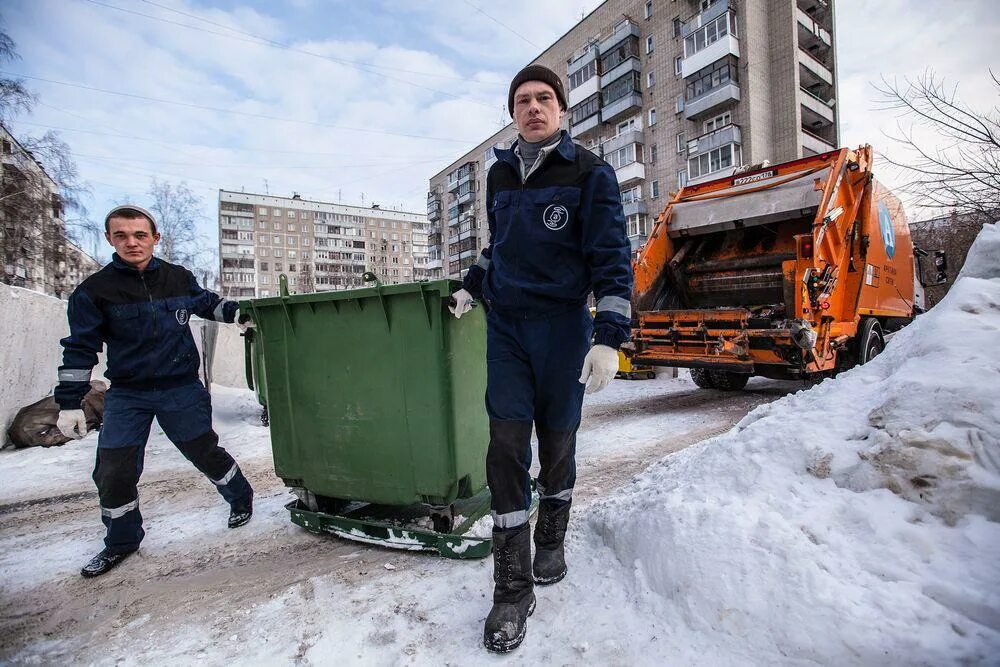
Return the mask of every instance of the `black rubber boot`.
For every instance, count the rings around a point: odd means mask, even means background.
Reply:
[[[134,552],[120,553],[112,553],[108,549],[104,549],[87,563],[81,570],[81,575],[86,578],[96,577],[104,574],[112,569]]]
[[[244,525],[251,519],[253,511],[252,508],[252,494],[250,499],[238,505],[231,506],[231,513],[227,523],[230,529]]]
[[[569,518],[571,501],[561,502],[548,502],[544,501],[539,503],[538,516],[534,532],[535,554],[533,565],[534,582],[540,585],[547,585],[556,583],[564,578],[567,572],[564,554],[564,540]]]
[[[486,620],[484,630],[484,646],[492,652],[505,653],[518,647],[525,637],[527,618],[534,612],[535,602],[532,579],[530,575],[531,551],[529,525],[525,525],[513,531],[493,531],[494,561],[494,604]]]

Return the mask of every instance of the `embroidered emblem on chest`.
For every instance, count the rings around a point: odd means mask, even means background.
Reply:
[[[550,230],[557,231],[565,227],[569,220],[569,213],[567,208],[562,205],[551,204],[544,209],[543,218],[543,224]]]

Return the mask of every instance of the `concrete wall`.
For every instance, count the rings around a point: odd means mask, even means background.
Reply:
[[[65,301],[37,292],[0,284],[0,393],[0,425],[4,431],[1,440],[6,438],[6,429],[18,410],[50,394],[57,381],[57,369],[61,362],[62,349],[58,341],[69,334]],[[198,349],[212,348],[212,331],[215,330],[214,349],[211,353],[211,380],[218,385],[246,388],[243,365],[244,353],[243,341],[236,326],[193,320],[191,324]],[[93,379],[103,379],[104,359],[102,354],[93,374]]]

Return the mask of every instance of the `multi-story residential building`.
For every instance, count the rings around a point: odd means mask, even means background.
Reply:
[[[101,268],[101,264],[70,241],[63,217],[63,202],[57,184],[30,152],[23,146],[0,124],[0,263],[2,267],[1,282],[63,298],[67,297],[83,279]]]
[[[837,87],[833,0],[607,0],[531,62],[544,65],[563,76],[569,107],[564,125],[576,142],[599,154],[617,171],[632,249],[640,248],[671,193],[684,185],[727,176],[743,165],[792,160],[838,147]],[[459,276],[474,260],[487,239],[484,178],[495,159],[493,147],[510,147],[517,133],[510,124],[431,178],[428,205],[430,270],[436,270],[439,258],[441,275]]]
[[[306,200],[296,194],[290,198],[219,190],[220,291],[228,297],[264,297],[277,295],[280,274],[287,275],[290,292],[301,293],[362,287],[364,271],[373,271],[385,284],[418,280],[426,262],[427,221],[424,215],[384,209],[377,205],[362,207]]]

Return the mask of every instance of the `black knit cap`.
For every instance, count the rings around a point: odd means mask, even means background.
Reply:
[[[517,88],[522,84],[528,81],[539,81],[550,85],[554,90],[562,111],[566,111],[568,107],[562,81],[556,73],[544,66],[535,64],[525,67],[515,76],[510,85],[508,99],[508,110],[512,119],[514,115],[514,95]]]

